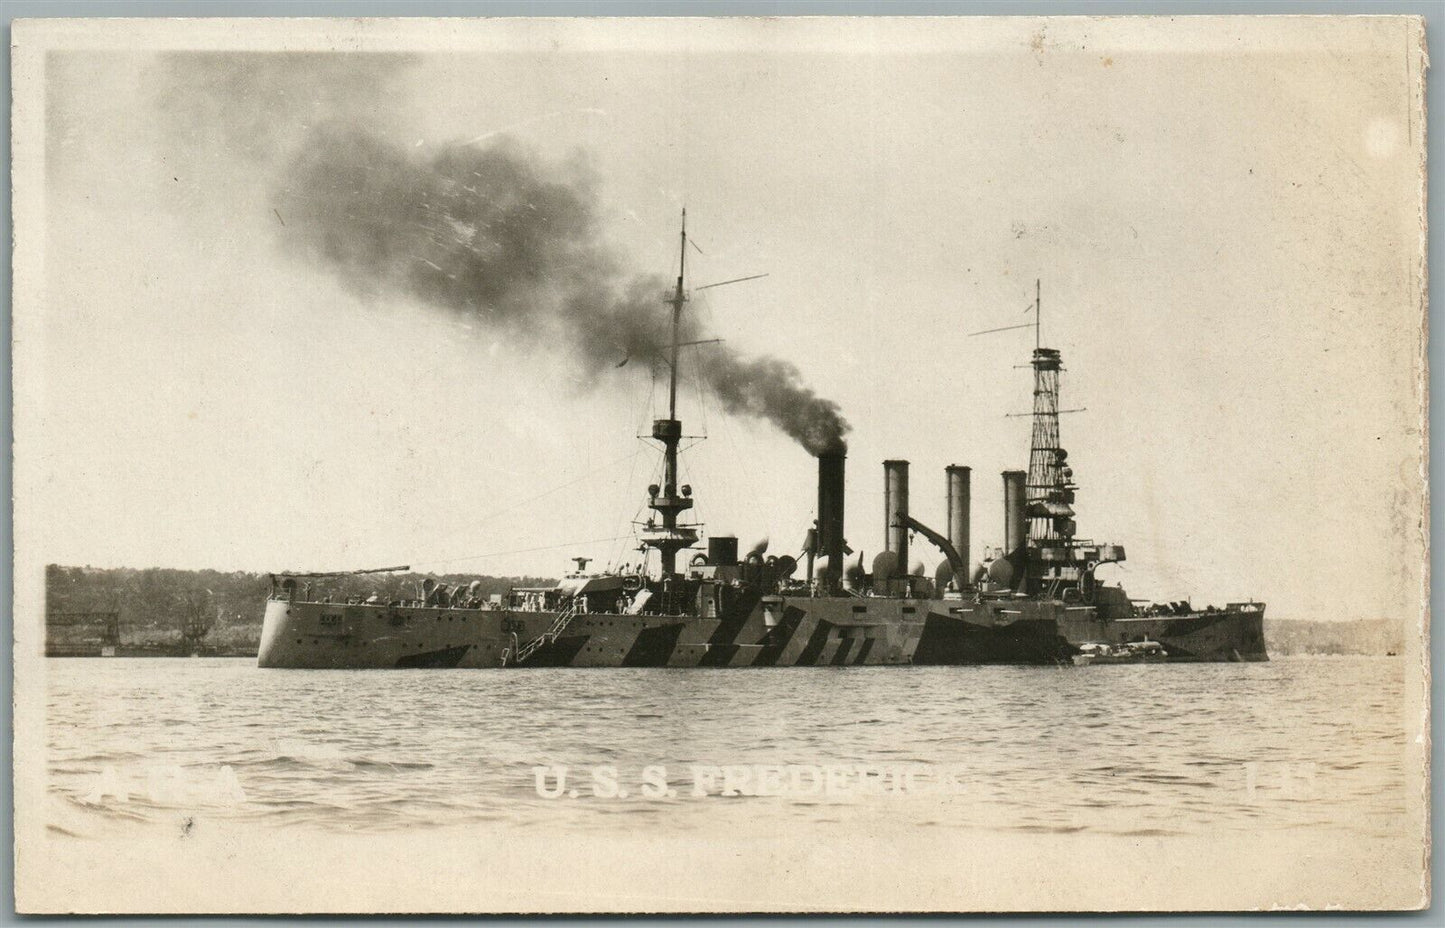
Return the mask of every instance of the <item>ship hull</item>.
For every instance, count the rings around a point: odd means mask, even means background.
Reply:
[[[940,600],[787,597],[744,594],[719,616],[586,613],[575,616],[553,638],[517,661],[519,649],[549,632],[558,614],[551,612],[268,601],[258,658],[259,667],[320,668],[709,667],[1038,664],[1067,662],[1070,649],[1060,632],[1056,605],[1032,602],[1006,608],[993,604]]]
[[[1064,636],[1075,646],[1090,642],[1100,642],[1115,645],[1151,640],[1163,644],[1170,662],[1259,662],[1268,660],[1263,631],[1264,606],[1256,605],[1247,608],[1178,615],[1102,618],[1091,610],[1068,610],[1061,625]]]

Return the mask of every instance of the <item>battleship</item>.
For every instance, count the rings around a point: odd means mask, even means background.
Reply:
[[[1124,547],[1076,538],[1073,504],[1077,487],[1058,436],[1060,352],[1036,343],[1032,361],[1035,397],[1029,470],[1002,473],[1006,537],[975,564],[970,558],[971,468],[957,465],[945,468],[946,530],[936,531],[909,511],[909,462],[883,461],[885,547],[868,564],[849,547],[844,533],[846,448],[838,441],[817,453],[817,516],[797,556],[768,556],[763,544],[741,556],[736,536],[703,536],[702,525],[686,520],[695,503],[692,486],[679,482],[679,446],[684,436],[677,405],[682,315],[690,297],[686,281],[688,236],[683,212],[677,279],[664,301],[672,309],[667,416],[653,421],[651,437],[661,449],[661,479],[647,487],[648,520],[636,532],[642,562],[634,568],[587,572],[588,557],[554,586],[481,596],[478,583],[449,585],[424,580],[409,599],[334,595],[327,587],[342,577],[372,572],[272,574],[257,657],[264,668],[734,667],[1023,664],[1069,666],[1086,645],[1118,646],[1146,640],[1161,643],[1171,661],[1264,661],[1263,604],[1250,602],[1197,611],[1186,602],[1159,605],[1139,602],[1095,576],[1099,566],[1124,561]],[[917,535],[937,548],[943,559],[931,577],[909,554]]]

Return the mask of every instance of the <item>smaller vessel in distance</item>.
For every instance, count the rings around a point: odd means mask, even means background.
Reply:
[[[1145,639],[1141,641],[1112,645],[1106,642],[1087,642],[1080,645],[1080,652],[1072,657],[1075,665],[1083,666],[1093,664],[1160,663],[1166,662],[1170,656],[1161,643]]]

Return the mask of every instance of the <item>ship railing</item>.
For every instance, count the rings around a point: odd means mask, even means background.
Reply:
[[[509,649],[503,653],[503,667],[509,663],[519,664],[525,661],[540,648],[555,641],[581,610],[582,598],[573,596],[556,617],[548,630],[519,649],[512,655]]]

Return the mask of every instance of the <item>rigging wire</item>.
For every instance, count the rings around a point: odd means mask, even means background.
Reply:
[[[581,482],[601,471],[627,460],[635,461],[640,451],[634,450],[628,454],[600,465],[568,481],[475,519],[470,523],[474,527],[480,525]],[[454,558],[440,559],[412,559],[414,563],[431,564],[443,564],[469,559],[472,555]],[[486,554],[475,557],[489,557],[494,555]]]
[[[652,411],[656,390],[657,380],[655,373],[648,380],[647,397],[638,405],[642,417],[635,430],[640,433],[645,426]],[[618,567],[626,547],[625,540],[635,535],[635,527],[629,527],[628,532],[618,538],[621,542],[616,547],[608,564],[610,569]],[[629,487],[635,486],[636,467],[643,449],[640,438],[632,456],[627,483]],[[634,514],[633,519],[626,523],[619,523],[631,526],[641,511],[640,507]]]
[[[629,550],[626,543],[636,539],[638,526],[641,522],[644,510],[649,507],[644,503],[639,503],[628,523],[629,527],[626,533],[618,537],[619,544],[614,557],[614,561],[620,562],[625,551]],[[661,462],[659,461],[653,468],[651,482],[655,482],[660,479]],[[644,551],[643,558],[647,557]]]
[[[494,552],[440,560],[433,560],[415,561],[416,564],[439,566],[454,563],[542,551],[553,550],[579,545],[616,541],[622,535],[610,537],[567,541],[562,543],[500,552]]]
[[[635,533],[635,529],[629,529],[625,534],[616,537],[619,543],[608,563],[609,569],[617,567],[626,546],[626,539],[631,538]],[[642,454],[643,449],[640,444],[636,447],[631,457],[626,485],[629,489],[635,486],[635,478],[638,461]]]
[[[700,343],[692,355],[691,376],[697,402],[698,418],[701,436],[687,447],[693,447],[709,437],[708,398],[704,387],[703,366],[712,359],[703,353],[704,343]],[[703,332],[715,331],[715,322],[710,299],[700,298],[693,302],[694,313],[699,317],[699,330]],[[693,513],[694,522],[706,524],[702,504],[695,499]],[[688,484],[694,482],[693,472],[687,459],[683,458],[679,460]],[[709,288],[694,288],[693,292]]]
[[[707,406],[705,399],[702,375],[702,366],[705,362],[700,345],[693,357],[692,378],[696,390],[701,432],[705,437],[708,433]],[[699,315],[706,314],[709,330],[713,324],[710,301],[702,300],[694,304],[698,311]]]
[[[704,428],[711,439],[721,441],[725,447],[716,459],[726,461],[740,461],[757,459],[750,455],[739,453],[739,422],[721,413],[717,418],[716,430]],[[715,503],[736,502],[740,497],[730,472],[727,468],[713,470],[710,497]],[[706,413],[710,406],[703,384],[705,365],[710,369],[715,363],[715,355],[698,352],[695,370],[695,377],[699,393],[699,402],[705,427],[707,423]],[[698,301],[706,331],[718,331],[716,316],[710,297]],[[714,286],[765,277],[769,274],[760,274],[719,283]],[[736,529],[735,524],[724,527]]]

